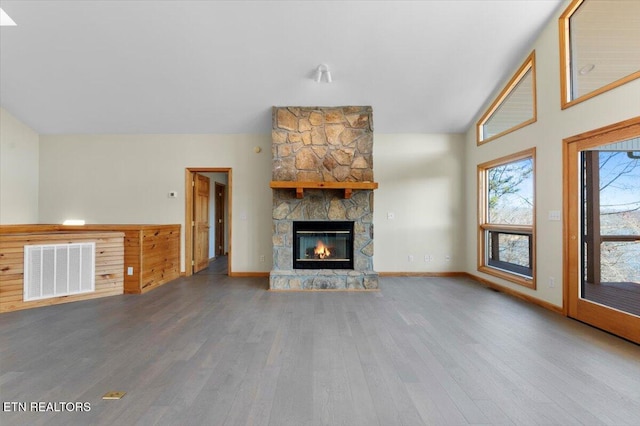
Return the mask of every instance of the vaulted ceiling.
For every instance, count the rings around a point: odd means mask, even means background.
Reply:
[[[0,104],[40,134],[90,133],[269,133],[272,105],[334,106],[341,105],[372,105],[377,133],[446,133],[466,131],[490,94],[499,88],[529,53],[530,46],[549,19],[564,4],[562,0],[300,1],[142,1],[138,0],[32,1],[0,1],[0,5],[18,25],[0,28]],[[317,65],[328,64],[334,83],[316,83],[313,78]]]

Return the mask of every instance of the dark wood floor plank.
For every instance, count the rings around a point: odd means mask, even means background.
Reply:
[[[220,274],[216,271],[174,281],[143,295],[123,295],[0,315],[0,394],[2,401],[53,401],[90,402],[90,413],[0,412],[0,424],[23,425],[296,425],[444,425],[448,424],[525,425],[640,425],[640,346],[460,278],[382,278],[380,292],[364,293],[270,293],[264,278],[232,278]],[[104,401],[100,396],[114,389],[128,392],[121,401]]]
[[[583,298],[588,300],[626,312],[638,316],[640,315],[640,283],[636,282],[604,282],[596,284],[585,282],[584,285]]]

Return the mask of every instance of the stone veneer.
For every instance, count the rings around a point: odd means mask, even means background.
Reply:
[[[378,275],[373,269],[373,190],[354,190],[351,198],[344,199],[344,191],[332,189],[304,189],[304,198],[298,199],[293,189],[273,189],[273,268],[270,274],[270,289],[281,290],[316,290],[327,289],[362,290],[378,288]],[[311,182],[373,182],[373,128],[371,107],[348,106],[344,107],[273,107],[272,152],[273,158],[272,181]],[[306,220],[349,220],[354,222],[354,269],[293,269],[293,222]]]
[[[272,149],[273,162],[272,181],[283,181],[340,182],[346,181],[359,182],[373,182],[373,176],[373,128],[371,107],[349,107],[336,108],[274,107],[273,114]]]

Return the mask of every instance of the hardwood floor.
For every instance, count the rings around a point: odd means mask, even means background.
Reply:
[[[200,274],[174,281],[144,295],[126,295],[9,313],[0,315],[0,395],[3,402],[90,402],[90,412],[8,412],[0,412],[0,425],[272,425],[491,425],[640,425],[640,346],[519,300],[485,288],[471,280],[456,278],[381,278],[381,292],[298,292],[294,293],[268,292],[265,278],[231,278],[220,275]],[[101,400],[102,395],[115,389],[128,392],[122,400]]]
[[[203,275],[228,275],[228,256],[218,256],[209,262],[207,268],[200,271],[196,274]]]

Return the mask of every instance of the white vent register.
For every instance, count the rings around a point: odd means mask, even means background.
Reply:
[[[42,245],[30,245],[24,246],[24,301],[29,301],[91,292],[95,291],[95,242]]]

